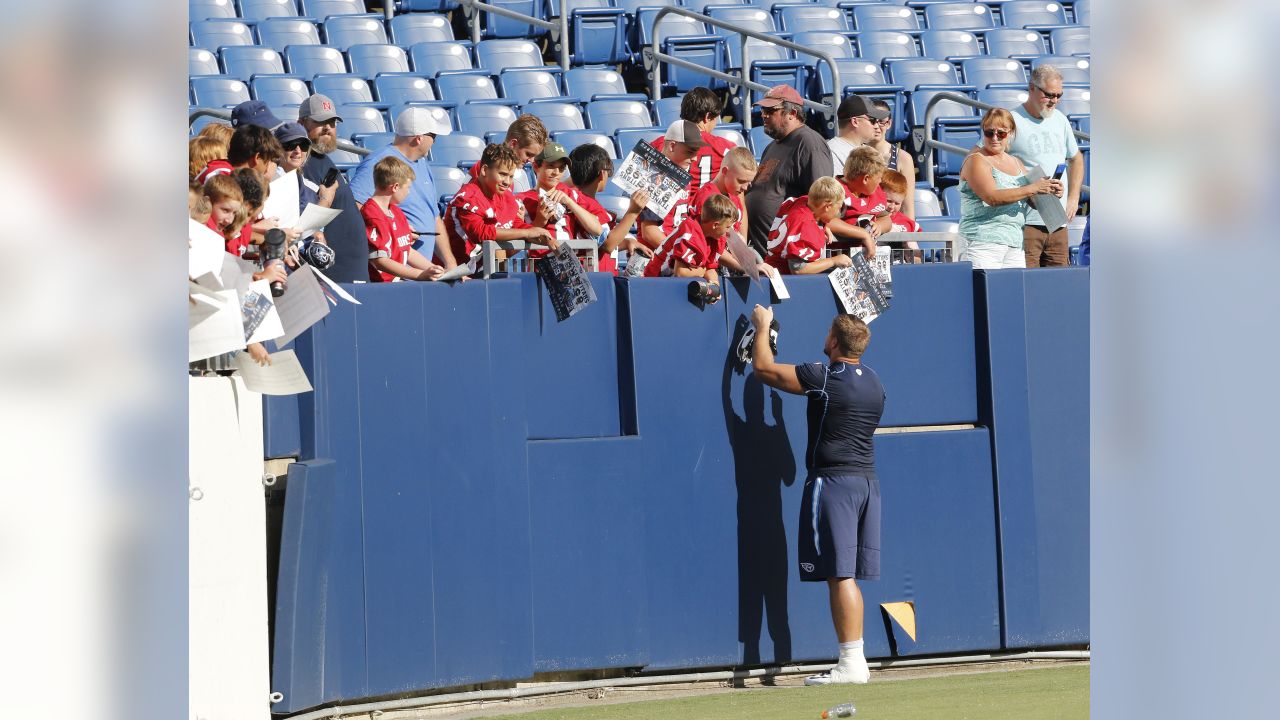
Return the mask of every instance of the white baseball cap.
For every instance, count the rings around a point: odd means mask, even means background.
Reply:
[[[409,137],[427,134],[432,134],[437,136],[450,134],[452,129],[448,119],[447,111],[441,108],[421,107],[408,107],[395,119],[393,131],[396,136]]]

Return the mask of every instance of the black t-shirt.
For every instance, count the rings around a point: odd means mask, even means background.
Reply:
[[[340,282],[368,281],[368,261],[369,251],[362,216],[345,177],[339,172],[337,190],[332,207],[343,211],[323,230],[327,244],[335,251],[335,264],[324,274],[331,279]],[[303,168],[303,177],[319,185],[334,164],[327,156],[312,153]]]
[[[782,139],[771,142],[764,150],[756,177],[745,197],[747,214],[750,219],[748,242],[764,258],[766,254],[768,233],[780,205],[786,198],[806,195],[813,182],[822,177],[835,175],[831,152],[821,135],[808,126],[801,126]]]
[[[866,366],[835,362],[825,365],[817,362],[796,366],[797,377],[808,398],[808,443],[806,451],[806,468],[810,471],[819,471],[835,474],[855,474],[860,471],[874,470],[874,451],[872,439],[883,412],[885,393],[876,373]]]

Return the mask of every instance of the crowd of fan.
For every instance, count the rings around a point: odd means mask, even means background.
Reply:
[[[695,88],[682,98],[680,116],[652,146],[693,177],[683,195],[664,218],[647,209],[648,193],[637,190],[620,218],[596,201],[614,170],[609,153],[592,143],[569,149],[551,141],[536,115],[520,115],[509,129],[503,144],[487,144],[464,185],[441,212],[428,156],[435,139],[452,131],[446,115],[439,108],[409,107],[394,119],[394,141],[369,155],[346,179],[327,156],[336,149],[338,115],[331,99],[313,94],[300,104],[297,123],[280,121],[261,101],[248,101],[233,109],[231,125],[208,123],[189,144],[190,215],[222,236],[228,253],[252,260],[278,219],[261,215],[272,180],[297,169],[300,211],[311,203],[341,211],[322,231],[304,238],[293,228],[283,228],[288,245],[286,268],[309,262],[339,282],[433,281],[460,265],[469,266],[462,279],[477,276],[484,241],[523,240],[531,246],[526,255],[498,256],[531,264],[567,240],[588,240],[598,245],[598,271],[700,278],[716,284],[722,272],[742,272],[740,262],[725,250],[729,233],[739,233],[768,274],[812,274],[850,265],[849,247],[875,256],[878,238],[889,232],[919,232],[914,210],[915,171],[909,154],[884,139],[891,121],[889,106],[852,94],[837,109],[838,135],[828,141],[805,123],[804,101],[795,89],[781,84],[756,102],[769,143],[758,162],[750,151],[712,133],[723,112],[722,98],[708,88]],[[1069,218],[1076,212],[1084,166],[1069,125],[1053,108],[1061,94],[1061,78],[1052,67],[1042,66],[1033,74],[1027,102],[1013,111],[990,110],[981,121],[986,139],[967,157],[961,175],[963,258],[982,268],[1066,265],[1066,230],[1048,233],[1027,203],[1037,192],[1064,196]],[[1051,167],[1070,160],[1066,183],[1050,178],[1028,183],[1024,163]],[[258,271],[253,278],[287,282],[287,269],[275,264]],[[620,266],[620,253],[648,260]],[[531,162],[536,180],[531,187],[524,167]]]

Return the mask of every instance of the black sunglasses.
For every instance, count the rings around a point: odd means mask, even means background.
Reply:
[[[1009,131],[993,129],[984,129],[983,134],[988,138],[1004,139],[1009,135]]]
[[[1035,85],[1034,87],[1043,95],[1050,100],[1057,100],[1063,97],[1064,92],[1054,93],[1049,93],[1039,86]]]
[[[296,149],[301,149],[305,151],[309,151],[312,143],[308,140],[302,139],[304,140],[297,140],[286,143],[283,146],[286,151],[292,151]]]

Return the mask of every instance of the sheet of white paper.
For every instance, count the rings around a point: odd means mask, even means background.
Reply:
[[[454,269],[447,271],[436,279],[439,282],[448,282],[456,280],[469,275],[474,272],[469,265],[464,264],[456,266]]]
[[[308,392],[313,389],[293,350],[287,349],[270,355],[271,365],[261,366],[251,358],[247,352],[238,353],[234,360],[248,390],[267,395],[287,395]]]
[[[196,295],[197,303],[217,304],[212,313],[207,313],[203,310],[196,312],[193,307],[189,327],[189,363],[236,350],[245,347],[243,322],[237,294],[234,289],[214,291],[209,295]]]
[[[189,278],[199,278],[208,274],[218,274],[223,264],[222,256],[226,254],[224,238],[208,227],[193,220],[189,220]]]
[[[312,267],[305,265],[289,276],[287,290],[281,297],[275,299],[276,310],[283,330],[282,335],[274,339],[277,346],[282,346],[290,342],[303,332],[328,314],[330,309],[324,293]]]
[[[341,213],[341,209],[324,208],[311,202],[303,211],[293,227],[300,232],[301,237],[306,237],[323,228]]]
[[[293,170],[272,181],[270,185],[270,192],[263,205],[262,216],[266,218],[277,217],[279,228],[293,228],[299,218],[299,207],[300,201],[297,171]]]
[[[189,329],[197,325],[213,315],[217,310],[221,309],[222,305],[218,297],[210,292],[193,284],[189,284],[189,302],[188,306],[189,316]]]
[[[272,301],[272,305],[259,325],[245,343],[251,343],[260,342],[279,337],[284,334],[280,319],[272,298],[268,280],[263,279],[251,283],[249,287],[251,292],[262,293]]]
[[[789,293],[783,281],[780,273],[769,274],[769,281],[779,301],[789,299]]]
[[[322,272],[313,268],[313,273],[340,297],[350,303],[360,305],[361,303],[336,283],[323,274]]]

